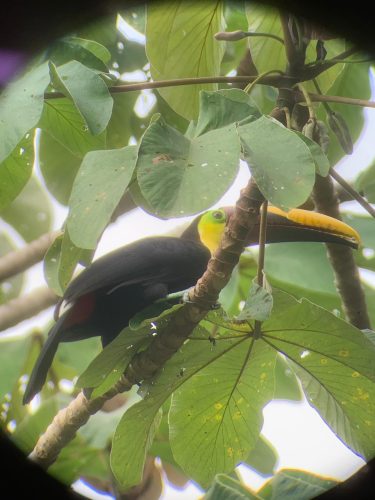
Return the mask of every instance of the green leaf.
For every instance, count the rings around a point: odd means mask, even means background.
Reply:
[[[63,92],[66,96],[70,97],[87,125],[89,131],[94,135],[98,135],[104,131],[108,123],[111,116],[113,104],[113,100],[105,83],[99,75],[77,61],[72,61],[61,66],[57,67],[51,62],[49,66],[54,87]]]
[[[371,165],[361,172],[355,181],[355,186],[357,190],[363,192],[367,199],[371,203],[375,203],[375,161]]]
[[[105,64],[109,64],[111,57],[111,55],[108,49],[103,45],[93,40],[88,40],[83,38],[75,37],[71,37],[67,40],[72,43],[82,47],[90,52],[103,62]]]
[[[369,99],[371,95],[370,81],[369,76],[369,66],[366,62],[361,64],[346,64],[339,77],[329,91],[329,95],[345,96],[355,98],[359,96],[363,99]],[[363,108],[359,106],[350,106],[343,104],[330,103],[330,108],[334,111],[338,111],[343,117],[349,128],[353,143],[357,140],[363,128],[364,120]],[[345,155],[335,135],[331,131],[329,132],[330,142],[327,155],[332,166],[333,166]],[[317,113],[319,119],[326,119],[326,114],[324,108],[320,106]]]
[[[240,313],[236,316],[236,320],[241,321],[245,321],[251,319],[263,321],[269,318],[271,314],[273,303],[272,294],[264,288],[253,282],[249,291],[244,307]]]
[[[49,192],[63,205],[67,205],[69,200],[70,195],[74,179],[81,163],[81,157],[73,155],[70,151],[57,141],[47,132],[43,130],[40,135],[39,146],[39,166]]]
[[[248,465],[254,469],[259,473],[263,475],[272,475],[274,472],[278,458],[277,452],[270,442],[261,434],[254,448],[250,452],[245,462]]]
[[[12,436],[18,447],[27,455],[32,451],[39,437],[46,429],[58,411],[57,398],[49,398],[48,400],[44,401],[35,413],[27,415],[17,426],[15,431]]]
[[[268,482],[258,492],[259,498],[264,499],[274,499],[278,498],[294,500],[309,500],[318,496],[319,496],[336,485],[336,481],[312,474],[306,471],[282,469]]]
[[[49,75],[47,62],[29,71],[19,79],[9,84],[0,97],[0,134],[1,138],[0,149],[0,162],[3,162],[14,150],[28,131],[36,126],[42,113],[44,101],[44,92],[49,82]]]
[[[375,251],[375,222],[373,218],[368,216],[350,213],[343,214],[343,221],[350,225],[359,232],[361,239],[361,246],[358,251],[354,254],[357,265],[371,270],[375,270],[375,256],[372,251]],[[367,254],[368,250],[370,250],[370,255]]]
[[[252,98],[245,92],[239,89],[225,89],[214,92],[202,91],[200,94],[200,112],[194,135],[197,137],[207,132],[224,127],[233,123],[238,122],[246,118],[253,117],[254,120],[260,117],[260,113]]]
[[[30,242],[45,233],[51,230],[52,220],[52,216],[50,202],[45,191],[41,186],[36,177],[31,177],[29,181],[24,188],[11,205],[1,212],[1,218],[17,230],[26,242]]]
[[[116,381],[120,378],[127,365],[140,347],[146,345],[146,340],[150,339],[149,333],[149,329],[134,332],[126,328],[109,344],[103,349],[80,376],[76,384],[79,388],[94,388],[100,385],[110,376],[117,377]]]
[[[159,410],[177,387],[191,380],[196,375],[199,379],[200,370],[226,355],[236,348],[236,352],[241,357],[238,347],[243,346],[244,338],[232,339],[227,341],[217,342],[214,350],[210,349],[210,344],[208,340],[209,334],[203,327],[199,326],[195,330],[196,335],[208,339],[203,344],[201,340],[187,342],[164,366],[154,379],[142,389],[145,396],[143,400],[132,407],[125,413],[116,431],[113,443],[111,461],[113,472],[120,483],[129,487],[139,482],[143,472],[144,461],[149,447],[151,446],[154,433],[159,420],[158,414]],[[261,413],[259,408],[259,414],[253,418],[261,420]],[[164,327],[157,323],[157,332]],[[241,443],[233,443],[233,446],[242,446]],[[257,429],[252,429],[252,435],[257,433]],[[236,367],[236,370],[241,370],[241,367]],[[246,449],[245,456],[250,451]],[[186,438],[191,435],[185,433]],[[233,436],[234,441],[237,436]]]
[[[4,281],[0,285],[0,303],[6,302],[18,296],[22,289],[24,281],[24,274],[20,273]],[[17,249],[17,247],[13,241],[6,232],[0,232],[0,258],[8,253]]]
[[[217,474],[212,484],[203,498],[205,500],[254,500],[260,498],[248,488],[247,488],[241,483],[237,480],[231,477],[224,474]]]
[[[34,158],[33,140],[30,134],[29,133],[0,165],[0,209],[1,211],[8,207],[20,193],[28,181],[31,176]]]
[[[28,351],[30,347],[30,338],[18,338],[0,337],[0,396],[1,398],[7,393],[11,392],[16,382],[21,375],[21,370]]]
[[[274,119],[263,116],[253,122],[238,126],[238,132],[240,137],[244,158],[248,163],[258,185],[264,196],[273,204],[284,209],[296,207],[305,202],[312,190],[315,180],[315,165],[309,149],[303,141],[292,131],[284,127]]]
[[[279,355],[276,360],[275,369],[275,386],[274,399],[283,399],[293,401],[302,401],[302,392],[297,378],[289,363],[285,359],[282,355]]]
[[[131,180],[136,162],[137,148],[133,146],[128,146],[122,149],[114,150],[94,151],[87,154],[83,160],[74,182],[69,203],[70,209],[67,225],[72,243],[81,248],[94,249],[102,233],[109,222],[113,213]]]
[[[65,98],[47,100],[44,109],[39,125],[44,130],[50,134],[74,155],[82,157],[90,150],[104,149],[106,145],[105,132],[99,135],[95,136],[90,133],[82,117],[70,100]]]
[[[259,74],[273,70],[285,71],[287,63],[284,44],[273,38],[262,36],[249,37],[249,45],[253,62],[255,65]],[[280,14],[278,10],[261,4],[251,3],[247,3],[245,9],[248,22],[248,31],[255,33],[260,32],[274,35],[283,38],[283,32],[280,20]]]
[[[84,262],[86,266],[91,260],[93,251],[77,247],[70,239],[67,229],[65,229],[64,233],[56,238],[46,253],[44,261],[44,275],[48,285],[56,294],[62,296],[72,276],[78,262]]]
[[[234,179],[239,168],[239,145],[235,127],[231,125],[211,131],[190,140],[174,129],[166,124],[162,118],[157,118],[146,131],[139,147],[137,166],[137,179],[141,193],[155,214],[160,217],[179,217],[197,213],[213,205],[225,192]]]
[[[170,430],[170,441],[174,457],[186,473],[202,485],[207,485],[218,472],[229,472],[246,458],[251,448],[255,446],[263,421],[261,410],[272,397],[274,385],[273,373],[276,353],[261,341],[245,337],[223,355],[212,361],[207,367],[203,367],[196,376],[191,378],[174,392],[169,416]]]
[[[375,347],[359,330],[330,313],[306,300],[297,301],[279,290],[274,296],[274,312],[271,319],[262,324],[262,338],[271,346],[277,349],[293,362],[292,366],[300,380],[309,402],[316,408],[326,422],[347,446],[357,453],[369,457],[375,453],[375,438],[372,430],[375,424]]]
[[[355,64],[336,64],[326,70],[317,76],[316,80],[322,93],[325,94],[332,91],[332,88],[345,72],[346,66],[358,66]],[[344,50],[348,48],[345,40],[337,38],[324,41],[324,46],[327,51],[326,59],[331,59],[340,55]],[[306,51],[306,63],[316,63],[316,41],[310,41]],[[316,88],[312,81],[308,81],[305,83],[306,89],[310,92],[316,92]]]
[[[216,42],[214,34],[225,29],[225,24],[223,16],[223,5],[221,1],[212,1],[198,5],[194,2],[183,2],[179,0],[147,6],[146,47],[146,51],[151,67],[151,75],[154,80],[173,79],[191,77],[218,76],[220,72],[220,65],[224,50],[224,44]],[[188,119],[195,119],[198,114],[198,100],[200,90],[217,90],[217,84],[206,84],[181,87],[172,87],[158,90],[161,95],[176,112]]]
[[[127,410],[117,427],[112,441],[111,458],[111,468],[117,480],[126,487],[139,484],[142,478],[143,471],[147,453],[151,445],[162,416],[159,406],[155,407],[151,404],[148,408],[141,407],[138,403]]]
[[[322,148],[314,141],[307,137],[303,134],[297,131],[294,131],[305,143],[309,149],[314,162],[315,163],[316,171],[318,174],[324,177],[328,175],[330,167],[330,163],[327,157],[322,150]]]
[[[113,95],[114,104],[112,114],[107,129],[107,149],[115,149],[127,146],[132,135],[138,140],[144,132],[144,128],[141,127],[143,123],[141,119],[134,113],[134,108],[138,95],[134,92],[117,93]]]
[[[102,45],[92,40],[86,40],[82,38],[74,37],[64,37],[64,38],[56,41],[50,48],[48,56],[48,59],[58,66],[69,62],[73,60],[77,61],[88,67],[98,71],[106,72],[108,69],[106,65],[109,61],[108,56],[111,57],[109,51]]]

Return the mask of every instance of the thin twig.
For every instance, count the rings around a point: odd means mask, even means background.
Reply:
[[[375,108],[375,101],[371,101],[362,99],[358,99],[349,97],[341,96],[319,95],[320,94],[309,93],[311,100],[317,102],[328,102],[344,104],[365,107]],[[302,94],[296,96],[296,102],[304,101],[304,98]]]
[[[350,194],[352,198],[358,202],[371,216],[375,218],[375,210],[369,202],[363,197],[349,184],[331,167],[329,173],[342,187],[346,192]]]
[[[110,93],[118,93],[150,89],[164,88],[169,87],[191,85],[198,85],[213,83],[235,83],[244,82],[248,83],[254,80],[258,75],[246,75],[242,76],[235,76],[231,77],[221,76],[212,76],[193,78],[187,78],[142,82],[113,86],[108,89]],[[262,84],[277,87],[281,87],[295,83],[297,83],[297,79],[283,75],[275,76],[266,76],[262,82]],[[53,99],[66,97],[62,92],[47,92],[43,95],[45,99]]]

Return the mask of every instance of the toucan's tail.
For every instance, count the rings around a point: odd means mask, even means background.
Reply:
[[[42,388],[46,380],[48,371],[51,365],[59,343],[63,340],[61,337],[61,328],[66,318],[66,312],[57,321],[50,331],[31,373],[23,398],[23,404],[29,403],[33,398]]]

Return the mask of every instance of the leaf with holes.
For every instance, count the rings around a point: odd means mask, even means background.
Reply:
[[[166,124],[160,116],[149,127],[146,131],[139,147],[137,165],[137,180],[142,195],[155,215],[162,217],[179,217],[197,213],[210,207],[223,195],[235,178],[239,167],[240,146],[234,125],[227,125],[221,128],[213,130],[190,140],[175,129]]]
[[[44,92],[50,80],[48,69],[48,64],[45,63],[29,71],[19,79],[9,84],[6,89],[2,92],[0,99],[0,163],[4,161],[13,151],[30,129],[34,128],[39,120],[43,109],[44,101]]]
[[[83,160],[74,182],[69,203],[70,211],[67,220],[67,225],[72,243],[81,248],[94,249],[102,233],[109,222],[113,213],[131,180],[136,162],[137,146],[128,146],[121,149],[88,152]]]
[[[284,209],[294,208],[306,201],[313,188],[315,180],[315,164],[309,148],[294,132],[286,128],[270,117],[263,116],[258,119],[243,125],[239,124],[238,129],[244,158],[248,165],[263,195],[273,204]]]

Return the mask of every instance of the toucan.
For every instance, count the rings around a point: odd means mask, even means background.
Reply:
[[[218,247],[225,227],[234,212],[234,207],[225,207],[220,209],[212,210],[196,217],[180,237],[150,237],[139,240],[112,252],[96,260],[76,277],[67,288],[55,311],[56,322],[50,331],[30,376],[22,402],[27,405],[41,389],[45,381],[59,343],[85,339],[100,335],[103,347],[109,343],[129,324],[129,320],[139,312],[157,300],[164,298],[169,294],[191,288],[204,272],[211,256]],[[266,243],[306,241],[345,244],[357,249],[360,239],[358,233],[348,225],[336,219],[314,212],[298,209],[285,212],[278,208],[269,206],[267,213],[267,224]],[[259,220],[249,233],[246,242],[247,246],[257,244],[259,237]],[[63,301],[68,307],[60,316],[60,307]]]

